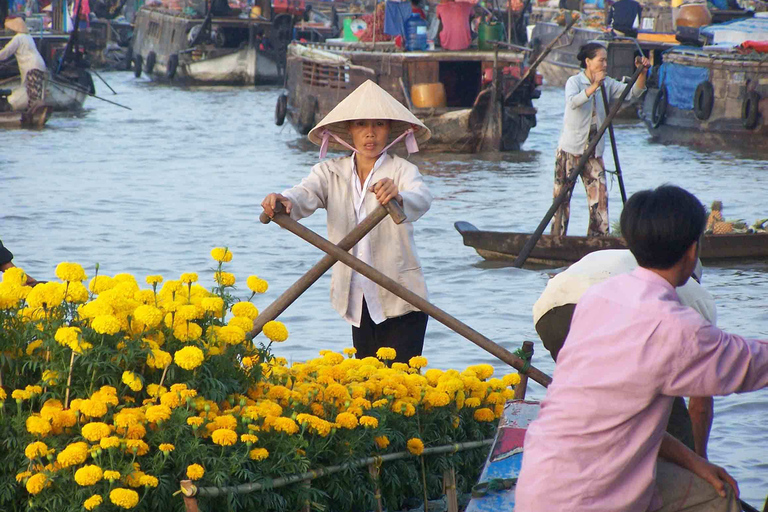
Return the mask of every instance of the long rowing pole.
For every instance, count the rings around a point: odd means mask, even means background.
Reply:
[[[91,93],[81,87],[73,85],[67,84],[51,77],[46,79],[55,86],[67,88],[82,93],[100,100],[114,105],[128,110],[132,110],[131,108],[126,106],[107,99],[101,97]]]
[[[617,147],[613,125],[610,123],[608,128],[614,160],[623,205],[626,204],[627,198],[620,165]],[[603,100],[605,112],[609,111],[610,106],[604,84],[602,84],[600,88]]]
[[[291,218],[284,213],[276,213],[271,220],[286,230],[290,231],[311,244],[317,247],[354,270],[407,302],[490,353],[499,359],[513,367],[533,380],[546,387],[550,384],[552,378],[506,349],[393,280],[371,266],[356,258],[340,247],[330,242]]]
[[[619,110],[624,100],[639,77],[641,73],[645,71],[645,67],[641,65],[637,69],[626,87],[598,130],[597,133],[581,156],[575,169],[572,171],[560,193],[556,198],[535,231],[527,241],[520,253],[513,263],[513,266],[521,268],[537,243],[546,227],[557,210],[564,201],[577,180],[604,133]]]

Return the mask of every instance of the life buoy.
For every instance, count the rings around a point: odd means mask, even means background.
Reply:
[[[752,129],[756,127],[758,123],[759,111],[759,105],[760,97],[758,93],[754,91],[751,91],[747,93],[742,105],[742,118],[743,126],[748,129]]]
[[[147,56],[145,67],[145,72],[148,74],[152,74],[156,60],[156,55],[154,51],[150,51],[148,55]]]
[[[136,55],[135,55],[133,60],[134,62],[134,74],[137,79],[141,76],[143,68],[143,60],[142,55],[138,54]]]
[[[667,108],[667,93],[666,88],[662,86],[659,90],[654,100],[651,115],[651,123],[653,128],[658,128],[664,121]]]
[[[707,120],[711,114],[714,102],[714,89],[712,83],[708,81],[705,81],[698,84],[694,94],[694,113],[697,119],[702,120]]]
[[[175,76],[179,62],[178,54],[172,54],[169,58],[167,65],[166,76],[171,81]]]
[[[278,126],[282,126],[284,123],[287,111],[287,94],[283,92],[279,96],[277,100],[275,111],[275,124]]]
[[[313,96],[306,96],[302,102],[299,114],[298,126],[297,127],[300,134],[305,135],[314,127],[316,114],[318,107],[318,100]]]

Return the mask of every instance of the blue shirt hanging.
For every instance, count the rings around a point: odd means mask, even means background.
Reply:
[[[402,2],[387,0],[385,6],[385,14],[384,33],[394,37],[399,35],[405,37],[406,30],[405,27],[405,21],[410,17],[412,10],[411,1]]]

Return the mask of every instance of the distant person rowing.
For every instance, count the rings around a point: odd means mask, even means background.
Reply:
[[[31,109],[43,102],[44,90],[47,69],[45,63],[36,46],[34,39],[29,35],[27,26],[23,19],[19,17],[5,19],[5,28],[16,32],[13,38],[0,50],[0,62],[15,57],[18,65],[21,79],[21,88],[14,90],[8,99],[14,110],[22,110]]]

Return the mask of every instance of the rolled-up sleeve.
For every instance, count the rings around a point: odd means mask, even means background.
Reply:
[[[611,101],[617,100],[628,85],[620,81],[607,77],[606,82],[610,91],[610,95]],[[646,89],[645,87],[639,88],[636,83],[635,83],[624,101],[630,101],[640,97]]]
[[[403,199],[403,209],[406,216],[406,222],[413,222],[417,220],[429,210],[433,197],[416,166],[410,165],[404,167],[400,175],[399,183],[397,183],[399,193]]]
[[[19,38],[16,36],[14,36],[5,47],[0,50],[0,62],[8,59],[15,54],[18,48],[19,42]]]
[[[322,164],[316,164],[312,169],[309,175],[302,180],[300,184],[293,187],[281,193],[291,201],[292,207],[290,216],[296,221],[309,216],[319,208],[326,208],[328,196],[328,179],[327,172],[322,168]]]

